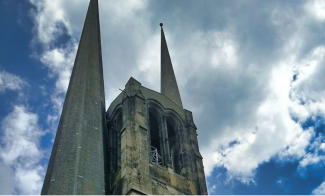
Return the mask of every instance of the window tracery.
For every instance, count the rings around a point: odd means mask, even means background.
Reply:
[[[180,120],[173,116],[167,113],[167,114],[162,110],[154,105],[149,105],[148,110],[148,125],[150,134],[148,138],[150,142],[149,151],[150,163],[155,164],[172,167],[175,173],[181,174],[182,166],[182,153],[180,149],[179,136],[180,138],[179,132],[182,126]]]

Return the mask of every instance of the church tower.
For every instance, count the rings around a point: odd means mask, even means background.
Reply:
[[[152,90],[142,86],[140,82],[131,77],[123,90],[110,105],[105,113],[105,104],[103,74],[98,6],[98,0],[90,0],[89,6],[81,38],[61,116],[51,156],[41,194],[89,194],[93,195],[106,194],[114,195],[141,194],[165,194],[169,195],[194,194],[198,195],[207,194],[207,190],[202,160],[197,141],[197,129],[193,120],[192,112],[183,108],[182,102],[167,45],[162,23],[160,24],[161,28],[161,93]]]
[[[112,102],[107,111],[107,116],[109,139],[109,173],[108,178],[109,190],[108,194],[164,194],[168,195],[197,194],[195,195],[207,194],[206,182],[203,168],[202,157],[199,151],[196,127],[193,120],[192,112],[183,108],[181,98],[177,84],[163,29],[163,24],[160,24],[161,28],[161,93],[154,91],[143,86],[138,81],[131,77],[118,97]]]

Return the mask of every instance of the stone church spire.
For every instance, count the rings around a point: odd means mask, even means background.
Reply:
[[[72,73],[62,112],[48,167],[41,194],[69,195],[74,194],[80,195],[85,194],[96,195],[105,194],[104,149],[106,129],[105,114],[105,104],[103,74],[101,47],[98,0],[90,0],[89,6]]]
[[[172,64],[167,45],[162,23],[160,23],[161,29],[161,93],[167,97],[180,107],[183,108],[182,102],[177,83]]]

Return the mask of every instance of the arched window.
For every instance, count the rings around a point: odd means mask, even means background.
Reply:
[[[121,138],[120,136],[121,130],[123,126],[123,120],[122,111],[117,111],[117,112],[113,118],[113,120],[111,121],[109,133],[110,149],[110,163],[111,161],[110,168],[111,172],[115,172],[120,170],[121,152]]]
[[[174,172],[180,175],[182,166],[180,148],[178,137],[177,133],[176,135],[177,127],[178,127],[176,121],[171,117],[167,117],[166,119],[167,129],[169,144],[170,160],[173,167]]]
[[[173,114],[168,113],[165,116],[164,110],[158,106],[154,105],[150,105],[148,112],[148,124],[150,136],[149,141],[150,139],[150,162],[153,164],[168,166],[170,163],[175,173],[181,174],[182,168],[182,154],[180,148],[179,139],[179,135],[178,131],[181,126],[181,122],[179,122],[178,118]]]
[[[159,116],[160,116],[158,112],[152,108],[150,108],[149,111],[149,118],[150,138],[150,145],[151,143],[150,152],[150,161],[155,164],[161,165],[162,163],[162,152],[161,141],[160,120]]]

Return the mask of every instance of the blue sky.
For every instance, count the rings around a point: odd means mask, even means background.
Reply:
[[[106,108],[117,95],[131,76],[141,82],[143,86],[159,91],[160,64],[160,22],[164,23],[165,33],[182,98],[184,107],[192,111],[198,129],[200,150],[203,156],[209,194],[325,194],[325,78],[323,74],[325,70],[325,4],[324,0],[270,1],[247,0],[243,1],[172,1],[125,0],[121,1],[99,0],[105,85]],[[30,0],[22,1],[0,0],[0,98],[0,194],[39,194],[41,189],[75,55],[89,0]]]

